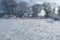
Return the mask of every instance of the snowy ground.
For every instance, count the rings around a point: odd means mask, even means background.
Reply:
[[[41,20],[43,19],[0,19],[0,40],[60,40],[60,22],[58,21],[51,20],[49,19],[50,20],[46,19]]]

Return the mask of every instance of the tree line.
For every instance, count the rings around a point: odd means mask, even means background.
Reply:
[[[55,6],[53,5],[52,7],[51,3],[47,2],[45,2],[42,4],[37,4],[31,5],[27,2],[23,1],[23,2],[16,3],[16,1],[14,0],[3,0],[1,4],[2,8],[2,10],[0,12],[0,18],[9,18],[14,17],[18,18],[16,17],[23,18],[51,18],[56,19],[54,20],[60,19],[60,6]]]

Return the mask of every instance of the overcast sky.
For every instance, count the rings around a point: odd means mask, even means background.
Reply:
[[[59,4],[60,4],[60,0],[16,0],[17,2],[22,1],[26,1],[30,3],[31,4],[38,3],[49,2],[55,2]]]

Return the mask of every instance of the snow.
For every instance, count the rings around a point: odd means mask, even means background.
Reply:
[[[59,7],[55,8],[55,14],[59,14],[58,13],[59,8],[57,8]]]
[[[45,16],[46,13],[45,12],[43,8],[40,13],[39,12],[38,16]]]
[[[51,19],[0,19],[0,40],[60,40],[60,30],[59,32],[60,28],[60,22],[59,21],[55,21]]]

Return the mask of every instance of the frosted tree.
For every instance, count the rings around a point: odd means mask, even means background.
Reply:
[[[48,2],[44,2],[43,4],[45,12],[46,12],[45,18],[46,16],[46,18],[50,16],[49,15],[51,12],[51,6],[49,2],[47,3]]]
[[[7,14],[11,15],[15,13],[16,4],[15,0],[3,0],[2,3],[3,9],[5,13],[6,14]]]
[[[60,5],[58,11],[59,17],[60,15]]]
[[[29,10],[30,10],[30,6],[29,3],[22,1],[24,2],[21,2],[19,3],[17,8],[18,12],[17,16],[22,17],[25,15],[28,16]]]
[[[40,12],[41,10],[41,4],[36,4],[32,6],[32,10],[33,12],[32,17],[35,17],[36,18]]]

